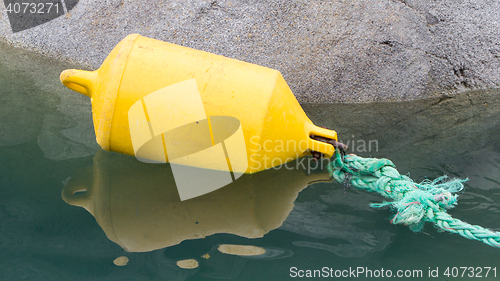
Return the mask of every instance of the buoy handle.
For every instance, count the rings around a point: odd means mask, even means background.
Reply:
[[[93,166],[89,166],[77,171],[77,172],[65,185],[61,192],[61,196],[64,201],[69,204],[75,206],[79,206],[84,208],[90,211],[91,200],[92,196],[94,180],[93,175]]]
[[[72,90],[92,98],[95,83],[97,76],[97,71],[88,71],[73,69],[69,69],[63,71],[60,76],[61,82],[68,88]]]
[[[334,146],[332,144],[321,141],[311,138],[311,136],[317,136],[337,141],[337,134],[335,131],[323,128],[316,126],[311,123],[306,123],[306,129],[308,133],[308,148],[312,151],[323,153],[328,158],[332,157],[335,150]]]

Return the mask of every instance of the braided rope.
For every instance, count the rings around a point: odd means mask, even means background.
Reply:
[[[469,179],[451,179],[446,176],[440,177],[432,181],[426,180],[420,183],[416,183],[409,177],[399,174],[392,162],[386,159],[364,158],[351,154],[343,157],[337,152],[334,159],[328,167],[330,173],[339,183],[350,184],[356,188],[378,193],[387,198],[393,199],[393,201],[370,205],[374,207],[392,206],[396,213],[390,223],[408,225],[412,231],[420,231],[426,222],[431,222],[440,230],[458,234],[466,238],[480,241],[494,247],[500,247],[500,232],[492,231],[476,225],[472,225],[450,216],[446,210],[454,207],[457,203],[457,192],[464,188],[463,183]]]

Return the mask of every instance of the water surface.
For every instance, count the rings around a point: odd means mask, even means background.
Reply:
[[[88,99],[63,87],[58,80],[59,72],[74,65],[49,60],[0,44],[0,280],[290,280],[290,268],[312,270],[327,267],[338,270],[360,267],[376,270],[423,270],[423,280],[428,279],[429,269],[439,269],[439,280],[449,280],[443,274],[447,267],[496,267],[500,258],[500,250],[453,234],[437,232],[430,224],[420,233],[414,233],[404,226],[390,224],[391,211],[387,208],[378,210],[369,207],[370,202],[382,202],[381,196],[327,182],[328,174],[322,167],[310,167],[308,158],[304,169],[272,170],[244,177],[224,188],[186,204],[180,202],[172,186],[172,176],[162,168],[150,168],[130,157],[100,151],[95,142]],[[467,92],[448,98],[401,103],[361,104],[307,104],[302,106],[315,124],[337,130],[340,140],[350,143],[351,151],[361,156],[384,157],[391,159],[402,174],[408,174],[416,180],[446,175],[470,179],[459,199],[459,205],[450,211],[453,217],[500,231],[500,89]],[[491,271],[485,280],[496,280]]]

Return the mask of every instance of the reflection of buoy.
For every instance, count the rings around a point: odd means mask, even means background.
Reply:
[[[123,266],[127,265],[127,264],[129,261],[128,257],[124,256],[121,256],[117,258],[113,261],[113,263],[118,266]]]
[[[189,259],[185,260],[181,260],[176,263],[178,267],[185,269],[193,269],[198,267],[199,265],[198,261],[193,259]]]
[[[280,227],[291,211],[298,193],[311,181],[329,178],[328,172],[318,169],[308,176],[303,165],[297,165],[297,169],[289,170],[284,167],[278,170],[273,169],[252,175],[244,175],[236,181],[211,193],[185,201],[180,201],[170,169],[166,165],[153,165],[139,162],[135,158],[118,154],[99,151],[94,158],[94,166],[83,169],[72,177],[62,191],[62,197],[69,204],[86,208],[94,217],[109,238],[127,251],[134,252],[150,251],[178,244],[184,240],[201,238],[217,233],[229,233],[250,238],[260,237],[272,230]]]
[[[337,140],[336,132],[315,126],[305,114],[281,75],[278,71],[264,67],[132,34],[126,37],[114,48],[97,71],[67,70],[61,74],[61,82],[70,89],[91,97],[94,123],[97,141],[103,149],[122,153],[157,162],[173,161],[190,166],[231,172],[233,179],[240,173],[253,173],[288,162],[315,151],[323,153],[330,158],[335,150],[331,145],[310,138],[311,134]],[[201,139],[193,139],[186,135],[182,143],[166,138],[169,132],[185,125],[200,121],[207,122],[209,128],[195,132]],[[213,116],[232,117],[240,122],[240,127],[227,139],[218,139],[218,126],[214,123]],[[181,154],[188,151],[196,154]],[[181,143],[186,149],[180,148]]]
[[[232,255],[243,256],[257,256],[262,255],[266,253],[265,249],[260,247],[249,245],[237,245],[221,244],[223,245],[219,245],[218,250],[219,252]]]

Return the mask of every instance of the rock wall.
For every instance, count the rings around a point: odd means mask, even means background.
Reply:
[[[97,68],[114,46],[128,34],[134,33],[277,69],[281,72],[300,102],[356,102],[412,100],[452,94],[471,89],[500,87],[500,2],[493,0],[345,0],[327,1],[313,0],[267,1],[221,0],[201,1],[197,0],[145,1],[119,0],[52,0],[64,7],[53,18],[35,19],[27,15],[21,18],[4,9],[0,15],[0,37],[9,43],[54,57],[82,64],[91,69]],[[5,7],[19,0],[4,0]]]

